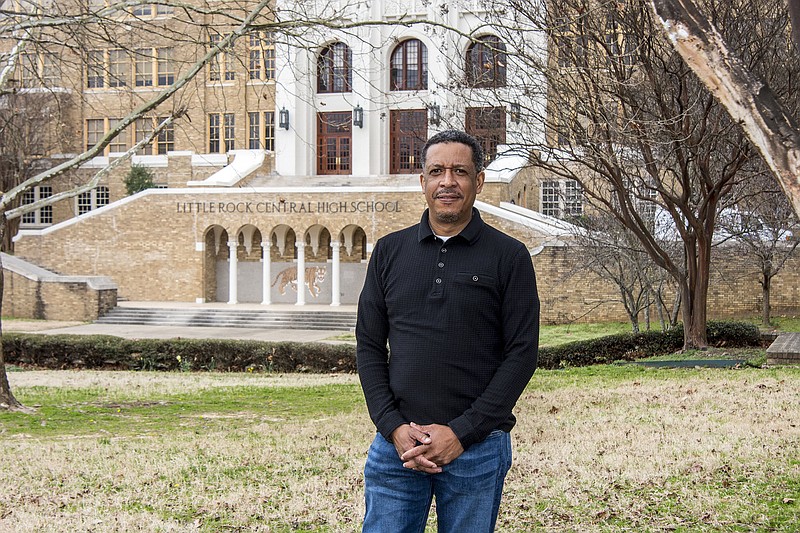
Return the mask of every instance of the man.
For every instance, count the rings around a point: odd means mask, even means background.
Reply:
[[[385,236],[376,243],[359,303],[356,332],[358,370],[369,412],[378,432],[371,446],[365,468],[366,515],[362,531],[370,533],[424,532],[432,498],[435,497],[439,532],[493,532],[505,476],[511,464],[510,430],[516,422],[511,410],[535,371],[538,349],[539,302],[530,254],[522,243],[485,224],[473,204],[484,183],[482,146],[465,132],[448,130],[431,137],[423,149],[421,184],[428,206],[419,224]]]

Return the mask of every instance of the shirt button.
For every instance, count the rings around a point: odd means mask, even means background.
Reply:
[[[440,278],[436,278],[435,281],[436,284],[440,284],[442,283],[442,279]]]
[[[473,281],[477,282],[479,278],[477,277],[479,276],[473,276],[472,279]]]
[[[442,248],[441,251],[442,253],[446,253],[447,251],[447,249],[446,248]]]
[[[439,268],[443,268],[445,266],[443,262],[439,262],[438,265]]]

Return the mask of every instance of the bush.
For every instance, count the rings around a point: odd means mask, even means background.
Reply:
[[[540,348],[538,367],[546,369],[554,369],[569,366],[586,366],[596,364],[606,364],[621,360],[627,361],[671,353],[680,350],[683,346],[683,327],[679,326],[666,332],[652,331],[612,335],[585,341],[578,341],[553,347]],[[743,322],[709,321],[707,325],[707,337],[710,346],[744,347],[761,345],[761,336],[757,326]]]
[[[356,371],[355,345],[349,344],[274,342],[220,339],[152,339],[130,340],[112,336],[48,335],[7,333],[2,336],[6,363],[57,369],[122,369],[129,370],[198,371],[352,373]],[[612,335],[595,339],[542,348],[539,352],[539,367],[545,369],[594,365],[666,354],[681,350],[683,343],[683,332],[681,327],[665,332],[653,331]],[[739,347],[760,346],[762,337],[756,325],[737,322],[708,322],[708,341],[711,346]]]
[[[209,370],[247,372],[257,371],[326,373],[331,372],[355,373],[355,346],[344,344],[246,341],[221,339],[149,339],[131,340],[112,336],[46,335],[7,333],[2,336],[6,363],[58,369],[114,369],[137,370]]]
[[[141,165],[133,164],[130,170],[124,179],[124,182],[128,195],[132,195],[144,190],[155,187],[154,178],[153,173],[147,168]]]

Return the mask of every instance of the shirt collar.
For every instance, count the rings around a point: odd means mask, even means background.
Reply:
[[[477,209],[473,206],[472,211],[472,218],[468,224],[459,234],[453,237],[460,237],[466,240],[469,244],[473,244],[477,240],[484,225]],[[422,215],[420,223],[418,227],[418,241],[421,242],[426,239],[434,236],[429,223],[429,210],[426,208]]]

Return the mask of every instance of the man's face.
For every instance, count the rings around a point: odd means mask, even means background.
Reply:
[[[455,142],[439,143],[429,147],[426,157],[426,162],[420,180],[430,212],[430,223],[435,233],[442,235],[455,235],[468,224],[471,218],[472,209],[477,194],[481,192],[484,180],[484,171],[476,172],[472,159],[472,149],[467,145]]]

